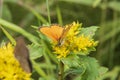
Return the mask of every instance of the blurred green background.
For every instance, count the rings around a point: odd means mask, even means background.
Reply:
[[[48,4],[47,4],[46,0],[0,0],[0,18],[20,26],[21,27],[27,31],[33,34],[37,34],[36,33],[35,29],[31,27],[32,25],[37,26],[43,26],[41,25],[50,23],[50,19],[51,19],[51,23],[57,23],[63,25],[70,23],[74,21],[78,21],[82,23],[83,25],[83,27],[87,27],[95,25],[95,26],[99,26],[99,30],[96,32],[95,39],[99,41],[99,44],[97,48],[97,51],[90,54],[90,56],[94,56],[99,62],[102,65],[106,67],[108,67],[109,70],[106,76],[109,80],[120,80],[120,0],[48,0]],[[2,42],[2,40],[7,40],[6,36],[4,34],[0,28],[0,42]],[[21,34],[15,32],[11,30],[6,28],[7,31],[14,37],[15,37]],[[47,7],[49,7],[49,11],[48,9]],[[50,17],[49,15],[50,12]]]

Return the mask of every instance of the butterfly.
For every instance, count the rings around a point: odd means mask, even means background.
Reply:
[[[67,26],[63,28],[63,27],[57,24],[54,24],[50,26],[43,26],[38,29],[45,35],[50,38],[54,41],[58,43],[60,46],[66,36],[71,27],[72,26]]]
[[[25,72],[30,73],[32,72],[32,65],[29,58],[29,52],[25,44],[23,37],[22,38],[21,36],[17,38],[16,41],[16,45],[14,51],[15,58],[19,61],[20,65],[23,69]]]

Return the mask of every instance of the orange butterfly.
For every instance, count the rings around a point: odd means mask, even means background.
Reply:
[[[71,26],[68,26],[64,28],[59,25],[55,24],[51,25],[50,27],[44,26],[40,28],[40,31],[44,34],[50,38],[54,41],[58,42],[58,44],[62,44],[61,43],[70,29]]]

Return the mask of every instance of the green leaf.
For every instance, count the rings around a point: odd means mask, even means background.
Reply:
[[[74,68],[73,67],[65,71],[65,73],[64,77],[66,77],[68,75],[74,74],[75,75],[79,74],[79,76],[83,74],[85,72],[85,68],[81,66],[82,67],[78,67]]]
[[[119,34],[120,31],[120,27],[117,26],[120,26],[120,19],[114,20],[114,21],[108,21],[106,23],[102,24],[102,27],[100,27],[100,28],[96,34],[98,36],[98,38],[100,38],[99,40],[100,40],[101,43],[105,43],[107,41],[116,36],[117,38],[120,38],[116,35]],[[117,43],[117,39],[115,39],[115,41],[116,43],[113,44],[118,45],[120,41],[119,39]],[[109,28],[106,28],[106,27],[109,27]],[[103,37],[101,38],[101,37]]]
[[[38,62],[36,63],[40,65],[38,66],[44,69],[56,69],[56,65],[52,64],[54,65],[49,65],[48,67],[48,64],[44,62]]]
[[[98,64],[96,59],[94,58],[89,57],[85,56],[80,56],[80,60],[82,63],[86,68],[86,69],[85,73],[81,76],[79,80],[96,80],[99,75],[99,71],[100,67],[99,64]]]
[[[96,48],[94,47],[90,47],[92,48],[89,48],[85,51],[80,51],[75,54],[81,55],[85,55],[83,56],[90,54],[91,51],[96,51]]]
[[[60,60],[64,63],[65,67],[64,73],[65,73],[64,77],[66,77],[68,75],[77,75],[77,74],[81,75],[85,72],[86,68],[85,68],[83,64],[82,66],[80,59],[78,58],[80,57],[74,54],[72,54],[70,55],[65,58],[64,58]]]
[[[100,80],[108,79],[109,78],[111,80],[120,80],[116,78],[119,76],[120,68],[120,66],[115,66],[114,68],[106,73],[101,75],[100,78]]]
[[[12,15],[9,8],[6,4],[3,5],[2,14],[2,18],[8,21],[12,21]]]
[[[63,23],[61,11],[59,6],[57,6],[56,9],[57,14],[58,22],[60,25],[63,25]]]
[[[60,1],[64,1],[77,3],[89,6],[92,6],[93,4],[96,0],[58,0]]]
[[[17,3],[19,1],[17,0],[4,0],[4,2],[6,2]]]
[[[56,63],[58,63],[58,61],[54,54],[53,55],[52,51],[53,53],[52,48],[50,41],[51,43],[51,39],[50,39],[46,36],[40,32],[38,32],[40,39],[41,37],[40,41],[43,48],[44,46],[45,53],[47,53],[48,57],[49,55],[51,59]]]
[[[65,65],[69,67],[77,67],[82,66],[80,64],[79,57],[77,55],[73,54],[70,55],[65,58],[61,59],[61,60],[64,64]]]
[[[48,79],[46,79],[42,77],[41,77],[37,80],[58,80],[56,79],[52,76],[48,75],[47,78]]]
[[[4,33],[14,46],[15,44],[16,46],[16,42],[15,39],[6,31],[8,30],[5,30],[1,25],[0,27]]]
[[[0,42],[0,47],[7,45],[6,44],[6,43],[3,39],[1,43]]]
[[[52,40],[43,34],[44,33],[38,32],[39,37],[42,38],[40,40],[41,44],[45,47],[43,48],[46,48],[50,50],[51,48],[51,42],[50,44],[51,41]]]
[[[37,80],[45,80],[45,79],[41,77]]]
[[[33,44],[28,46],[30,53],[30,58],[32,59],[36,59],[42,57],[43,53],[43,48],[40,46]]]
[[[98,28],[98,26],[90,26],[92,27],[83,28],[80,30],[80,34],[84,34],[86,36],[90,36],[91,39],[95,34],[95,33]]]
[[[39,41],[38,37],[37,37],[34,35],[21,28],[21,27],[7,21],[0,18],[0,23],[2,26],[10,29],[21,34],[27,38],[32,42],[36,44],[37,45],[39,45]]]
[[[108,68],[104,67],[100,67],[99,72],[99,73],[101,76],[108,71]]]
[[[105,80],[103,79],[105,74],[108,70],[108,68],[104,67],[100,67],[99,71],[99,75],[101,75],[96,79],[99,80]]]
[[[98,6],[101,2],[101,0],[95,0],[93,4],[93,8],[94,7]]]
[[[120,6],[120,2],[118,1],[112,1],[108,3],[108,7],[114,10],[119,11],[120,11],[120,7],[118,6]]]
[[[38,74],[45,78],[47,78],[47,76],[43,69],[40,67],[38,63],[36,63],[33,59],[32,61],[33,67]]]

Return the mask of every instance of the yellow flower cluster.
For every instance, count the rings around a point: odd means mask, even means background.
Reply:
[[[10,43],[6,46],[4,46],[0,47],[0,80],[30,80],[30,78],[31,74],[29,72],[29,74],[24,71],[23,70],[20,66],[19,62],[15,59],[14,55],[14,51],[13,53],[14,49]]]
[[[71,53],[80,53],[80,51],[82,55],[86,55],[86,51],[88,55],[88,49],[91,48],[95,47],[96,46],[98,42],[96,40],[96,42],[92,39],[90,39],[89,35],[87,36],[83,35],[85,34],[78,35],[79,31],[80,33],[81,27],[82,24],[80,24],[77,22],[78,23],[73,22],[72,24],[64,26],[67,27],[65,28],[70,27],[70,29],[67,33],[65,39],[63,39],[62,44],[57,46],[55,45],[54,47],[53,45],[54,53],[57,54],[57,58],[61,58],[65,57]]]

